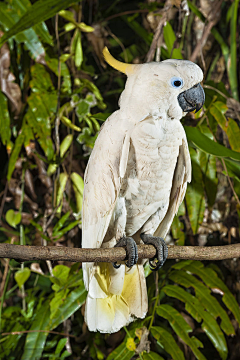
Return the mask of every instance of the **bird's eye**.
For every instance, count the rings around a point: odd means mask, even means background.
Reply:
[[[175,88],[182,88],[183,86],[183,79],[179,77],[174,77],[172,78],[171,78],[170,82],[172,87]]]

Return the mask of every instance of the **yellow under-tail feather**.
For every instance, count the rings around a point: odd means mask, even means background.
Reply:
[[[136,317],[142,318],[146,315],[147,309],[147,294],[143,268],[143,265],[137,265],[132,268],[125,271],[125,265],[122,265],[116,273],[110,263],[100,263],[93,268],[90,278],[89,291],[86,303],[86,309],[85,316],[90,330],[93,331],[107,332],[109,333],[118,331],[121,327],[126,325]]]

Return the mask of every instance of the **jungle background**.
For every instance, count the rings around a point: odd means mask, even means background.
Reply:
[[[187,135],[192,161],[192,181],[167,238],[167,243],[181,245],[223,245],[239,242],[240,188],[240,161],[239,44],[240,19],[239,14],[239,0],[181,0],[154,1],[98,0],[73,1],[65,0],[3,0],[0,5],[0,203],[0,242],[25,245],[81,247],[81,213],[84,170],[100,128],[106,118],[118,108],[118,98],[124,87],[126,77],[108,66],[102,56],[102,47],[107,46],[115,57],[122,61],[133,63],[164,60],[169,58],[188,59],[199,64],[204,72],[205,106],[197,114],[190,113],[182,120]],[[147,265],[145,269],[150,309],[145,319],[137,321],[115,334],[109,335],[89,332],[84,321],[84,303],[86,295],[82,279],[81,264],[61,262],[18,262],[13,259],[0,259],[0,358],[10,360],[45,359],[142,359],[146,360],[239,359],[240,345],[240,262],[238,258],[219,262],[181,261],[168,260],[162,269],[153,274]]]

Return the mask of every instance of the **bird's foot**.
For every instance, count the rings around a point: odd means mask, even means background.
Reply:
[[[164,240],[160,237],[156,237],[142,233],[140,236],[144,243],[146,244],[150,244],[154,246],[157,252],[157,254],[156,258],[149,259],[149,261],[150,267],[152,271],[156,271],[162,267],[167,258],[168,254],[168,248]],[[158,260],[154,263],[151,262],[155,259]]]
[[[116,247],[124,247],[126,248],[127,258],[126,266],[130,268],[137,263],[138,259],[138,251],[136,243],[131,237],[122,237],[115,246]],[[114,264],[113,262],[113,267],[117,269],[118,268],[122,265],[117,265],[116,261]]]

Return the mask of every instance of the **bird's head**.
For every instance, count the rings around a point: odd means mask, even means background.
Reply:
[[[203,106],[205,99],[204,91],[200,83],[203,79],[203,73],[199,66],[190,61],[184,60],[170,59],[160,62],[154,62],[142,64],[128,64],[120,62],[112,57],[107,48],[102,51],[106,60],[112,67],[126,74],[128,78],[125,89],[120,98],[120,107],[136,118],[141,119],[146,113],[160,115],[164,113],[167,114],[168,118],[181,119],[184,114],[195,110],[198,111]]]

